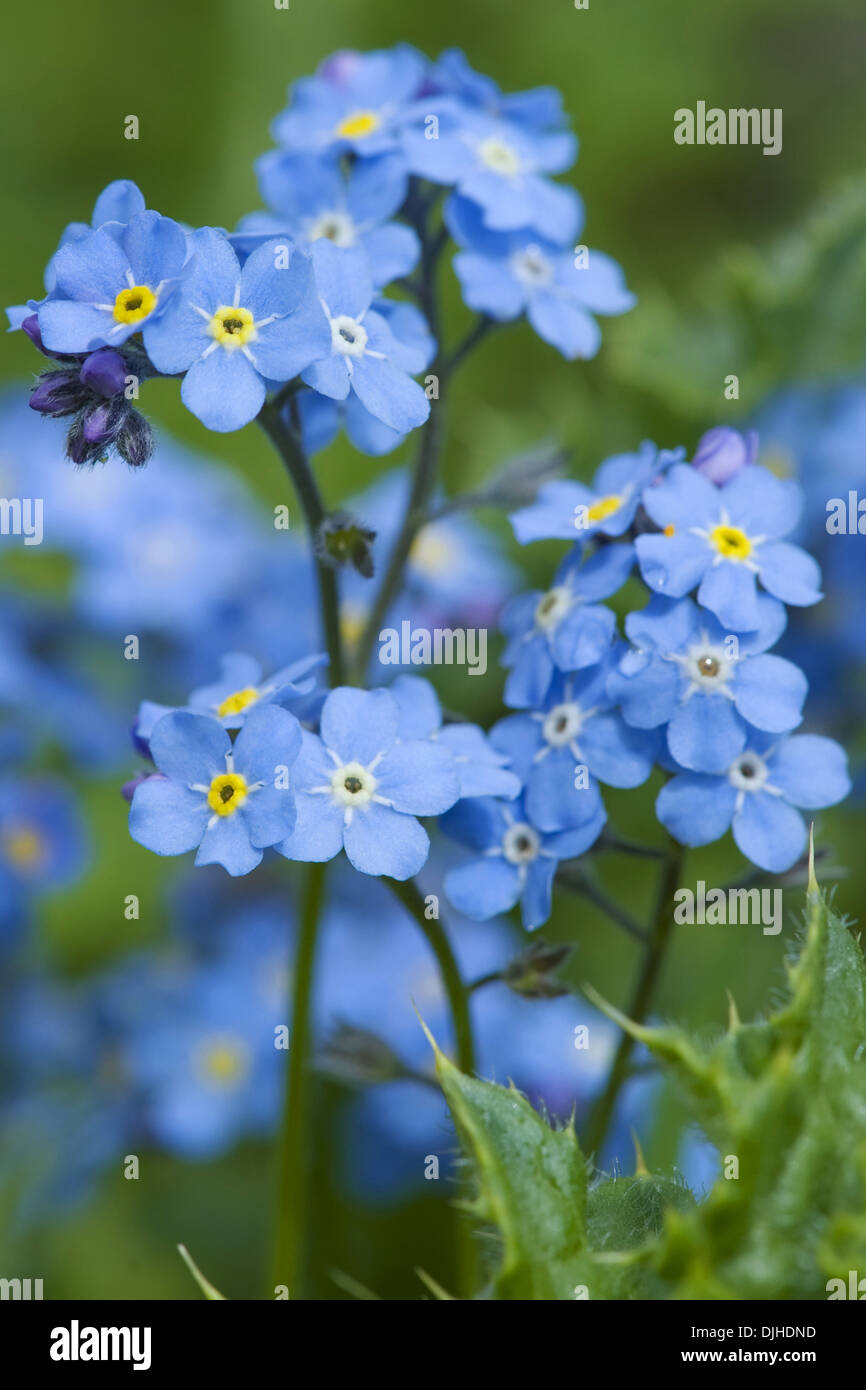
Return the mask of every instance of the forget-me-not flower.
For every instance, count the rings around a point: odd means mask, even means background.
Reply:
[[[644,441],[636,452],[613,455],[600,464],[590,485],[571,479],[556,479],[542,485],[534,502],[512,514],[509,518],[516,538],[520,544],[542,539],[587,539],[597,533],[617,538],[630,529],[641,501],[642,489],[662,477],[666,469],[683,457],[684,450],[659,450],[651,441]]]
[[[289,241],[277,239],[259,245],[242,266],[224,233],[206,226],[191,234],[196,256],[193,268],[166,314],[152,328],[146,345],[156,368],[164,374],[185,373],[180,393],[185,404],[208,428],[221,432],[237,430],[256,416],[265,400],[267,381],[288,381],[329,348],[330,332],[317,298],[310,259]]]
[[[300,726],[294,716],[272,704],[251,710],[234,744],[218,719],[184,711],[166,714],[153,726],[148,745],[160,775],[148,778],[135,788],[128,822],[132,838],[158,855],[178,855],[197,848],[196,865],[220,863],[232,877],[251,872],[262,860],[263,850],[290,835],[295,823],[294,765],[300,746]]]
[[[277,847],[289,859],[320,862],[332,859],[343,847],[352,865],[361,872],[404,880],[416,874],[427,858],[430,840],[416,817],[442,814],[458,799],[460,788],[454,757],[448,748],[429,739],[400,738],[400,705],[387,690],[364,691],[340,686],[327,696],[321,712],[320,736],[305,731],[294,775],[299,817],[294,832]]]

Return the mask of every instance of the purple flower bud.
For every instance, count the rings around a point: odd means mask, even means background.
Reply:
[[[743,467],[754,463],[757,455],[758,435],[752,429],[743,434],[731,427],[716,427],[706,432],[699,441],[691,464],[710,481],[720,486],[730,481]]]
[[[84,438],[88,443],[105,447],[114,441],[130,409],[124,399],[119,401],[101,402],[89,407],[83,415],[81,425]]]
[[[40,413],[56,417],[60,417],[74,413],[87,401],[87,390],[81,386],[77,372],[63,371],[46,372],[41,376],[29,399],[30,407]]]
[[[346,86],[360,65],[362,55],[356,50],[345,49],[336,51],[320,64],[318,71],[318,75],[339,87]]]
[[[39,351],[45,353],[45,349],[43,343],[39,326],[38,315],[34,313],[25,318],[20,325],[21,329],[30,339]]]
[[[147,463],[154,449],[154,440],[150,426],[145,418],[134,409],[130,409],[125,421],[115,439],[115,445],[120,456],[132,467],[140,467]]]
[[[112,348],[103,347],[88,355],[81,366],[80,375],[81,383],[97,393],[106,397],[113,397],[123,391],[128,373],[127,365],[123,356]]]

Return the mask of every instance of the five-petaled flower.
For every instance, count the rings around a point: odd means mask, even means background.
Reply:
[[[217,718],[184,711],[165,714],[150,731],[149,748],[160,775],[148,778],[136,786],[129,815],[130,834],[138,843],[160,855],[178,855],[197,848],[196,865],[220,863],[231,876],[245,875],[260,863],[264,850],[291,834],[296,817],[292,767],[298,755],[302,735],[296,717],[272,704],[252,710],[234,743]]]
[[[329,694],[322,708],[320,737],[305,730],[295,773],[298,814],[296,829],[277,847],[287,858],[320,862],[332,859],[343,847],[353,867],[364,873],[404,880],[416,874],[427,859],[430,840],[416,817],[439,815],[456,803],[460,790],[457,768],[451,751],[437,741],[401,737],[399,704],[387,690],[362,691],[340,686]]]

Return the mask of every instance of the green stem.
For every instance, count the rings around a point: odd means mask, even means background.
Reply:
[[[257,420],[278,451],[294,486],[311,539],[317,575],[322,626],[329,660],[331,686],[343,684],[344,675],[336,572],[316,553],[317,533],[326,516],[324,503],[300,441],[299,430],[288,425],[274,400],[263,405]]]
[[[313,863],[308,868],[301,909],[300,930],[295,953],[290,1041],[282,1132],[279,1151],[279,1187],[273,1273],[273,1285],[287,1285],[291,1300],[309,1296],[306,1272],[309,1252],[310,1184],[310,1033],[311,999],[318,925],[325,881],[325,864]]]
[[[564,861],[556,873],[556,883],[567,890],[583,897],[606,915],[617,925],[638,941],[646,942],[648,938],[645,929],[631,917],[618,903],[578,870],[576,877],[568,867],[569,861]]]
[[[467,988],[463,981],[455,958],[441,922],[425,915],[425,900],[412,880],[403,881],[384,879],[385,883],[413,917],[426,938],[437,961],[443,986],[448,1002],[454,1026],[457,1064],[467,1075],[473,1075],[475,1070],[475,1057]]]
[[[673,927],[673,898],[680,879],[685,850],[677,845],[661,873],[655,913],[649,934],[640,970],[631,999],[625,1011],[628,1017],[636,1023],[643,1023],[649,1011]],[[594,1108],[588,1125],[585,1149],[588,1154],[598,1154],[604,1141],[619,1094],[628,1074],[634,1040],[630,1034],[623,1033],[612,1064],[605,1089]]]

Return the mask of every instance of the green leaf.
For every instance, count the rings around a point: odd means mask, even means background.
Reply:
[[[828,1278],[846,1279],[850,1268],[866,1272],[866,969],[860,944],[811,879],[799,956],[787,965],[787,998],[768,1017],[743,1025],[732,1003],[727,1031],[708,1043],[692,1037],[684,1028],[636,1026],[594,995],[601,1007],[648,1048],[682,1087],[695,1117],[720,1149],[724,1171],[701,1203],[677,1180],[647,1173],[640,1156],[634,1177],[606,1176],[590,1184],[572,1123],[555,1130],[516,1090],[466,1077],[436,1049],[437,1072],[477,1180],[477,1196],[470,1209],[477,1222],[496,1227],[502,1251],[483,1296],[499,1299],[571,1299],[582,1286],[590,1298],[753,1299],[826,1299]]]

